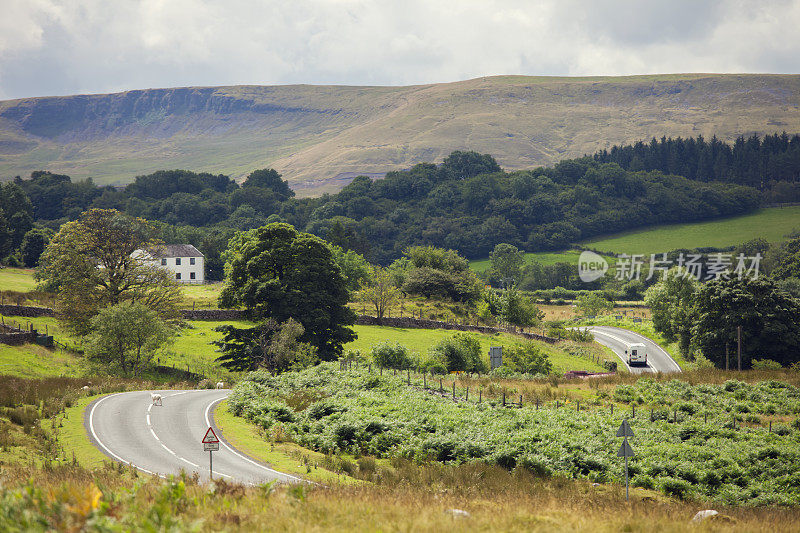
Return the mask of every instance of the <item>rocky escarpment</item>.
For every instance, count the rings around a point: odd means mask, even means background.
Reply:
[[[35,98],[0,102],[0,180],[44,169],[81,179],[92,176],[98,183],[129,183],[137,175],[164,169],[182,168],[240,177],[257,168],[273,167],[302,195],[336,191],[359,173],[377,176],[425,161],[438,162],[454,150],[473,150],[491,154],[508,170],[547,165],[610,147],[663,136],[704,137],[731,141],[741,135],[800,132],[800,75],[739,75],[681,74],[646,76],[575,78],[511,76],[488,77],[452,83],[399,87],[295,86],[241,86],[135,90],[117,94]]]

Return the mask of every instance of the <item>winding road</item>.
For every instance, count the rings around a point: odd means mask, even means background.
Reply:
[[[665,350],[648,338],[626,329],[607,326],[587,326],[579,329],[591,332],[594,336],[596,342],[612,349],[617,355],[625,366],[633,373],[657,372],[668,373],[682,372],[681,368]],[[647,366],[628,366],[624,352],[626,343],[643,343],[647,346],[648,360]]]
[[[279,472],[237,450],[227,440],[213,421],[213,407],[229,395],[230,390],[164,390],[155,392],[162,395],[162,405],[153,405],[150,391],[140,391],[112,394],[97,399],[89,404],[84,414],[84,423],[88,434],[94,445],[113,460],[132,465],[144,472],[164,476],[172,474],[197,472],[202,480],[209,480],[209,452],[203,451],[202,439],[209,427],[214,429],[221,442],[219,451],[213,453],[213,477],[250,484],[258,484],[270,481],[289,482],[302,482],[301,478]],[[660,347],[648,338],[625,329],[605,326],[589,326],[581,328],[591,332],[597,342],[612,349],[631,372],[681,372],[679,365]],[[624,354],[626,343],[642,342],[648,347],[648,365],[644,367],[628,367]]]
[[[221,442],[219,451],[213,452],[213,476],[217,478],[251,484],[257,484],[276,480],[280,482],[300,482],[300,478],[276,471],[236,450],[224,438],[213,419],[213,407],[228,396],[229,390],[173,390],[151,391],[162,395],[162,405],[153,405],[150,391],[139,391],[113,394],[99,398],[91,403],[85,411],[84,418],[87,433],[95,446],[112,459],[134,466],[144,472],[163,476],[178,473],[182,470],[190,473],[197,472],[202,480],[209,480],[209,452],[204,452],[201,441],[209,427],[213,427]]]

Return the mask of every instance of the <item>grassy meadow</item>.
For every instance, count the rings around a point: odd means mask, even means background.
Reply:
[[[35,290],[36,282],[33,277],[34,269],[28,269],[8,267],[0,268],[0,291],[29,292]]]
[[[660,226],[580,242],[581,246],[615,254],[646,254],[667,252],[677,249],[690,249],[702,247],[722,248],[737,245],[756,238],[763,238],[772,243],[783,241],[787,234],[800,229],[800,205],[790,207],[761,209],[751,214],[725,219],[705,222]]]
[[[581,249],[592,249],[601,251],[604,256],[612,261],[617,254],[640,254],[663,253],[678,249],[691,249],[703,247],[723,248],[737,245],[756,238],[764,238],[771,243],[782,242],[791,231],[800,230],[800,205],[780,208],[766,208],[747,215],[704,222],[657,226],[580,241],[577,245],[580,249],[575,249],[553,252],[525,253],[526,261],[536,260],[544,264],[553,264],[557,262],[565,262],[577,265]],[[469,262],[471,267],[478,272],[482,272],[490,266],[489,258]]]

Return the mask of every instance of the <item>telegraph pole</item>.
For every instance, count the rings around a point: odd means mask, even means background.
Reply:
[[[742,369],[742,364],[741,341],[741,326],[740,324],[737,328],[738,358],[738,370],[741,371]]]

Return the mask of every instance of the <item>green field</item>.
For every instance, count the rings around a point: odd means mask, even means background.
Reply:
[[[789,233],[800,229],[800,205],[782,208],[766,208],[747,215],[704,222],[657,226],[592,239],[576,243],[581,248],[600,250],[606,257],[611,258],[617,254],[642,254],[663,253],[678,249],[691,249],[703,247],[723,248],[737,245],[756,238],[764,238],[771,243],[782,242]],[[547,265],[562,262],[577,264],[581,249],[572,249],[559,252],[546,252],[528,253],[524,255],[528,262],[535,260]],[[470,267],[477,272],[482,272],[490,266],[490,259],[470,261]]]
[[[376,326],[354,326],[358,339],[346,345],[344,350],[357,350],[368,353],[372,345],[387,341],[400,343],[411,351],[421,355],[427,353],[429,349],[441,340],[451,336],[458,332],[448,330],[410,329]],[[562,373],[573,370],[605,371],[602,366],[586,358],[573,356],[556,346],[538,343],[549,355],[555,373]],[[487,359],[489,347],[515,344],[525,341],[520,337],[509,334],[488,335],[476,333],[469,333],[479,339],[482,351]],[[599,348],[594,353],[610,360],[615,360],[614,356]]]
[[[5,267],[7,268],[0,268],[0,291],[6,291],[29,292],[35,290],[36,282],[33,277],[34,269],[26,269]]]
[[[225,378],[229,373],[218,366],[215,360],[220,354],[211,342],[221,338],[221,333],[214,331],[217,326],[228,324],[247,326],[251,323],[243,321],[186,321],[186,327],[180,329],[174,343],[157,356],[155,362],[162,365],[185,369],[188,364],[189,370],[215,378]],[[15,347],[2,345],[0,349],[0,374],[28,377],[61,376],[81,376],[81,357],[59,350],[55,352],[38,346],[30,345]],[[344,346],[344,350],[357,350],[368,353],[372,345],[385,341],[399,342],[413,352],[424,354],[439,341],[457,332],[448,330],[408,329],[379,326],[353,326],[359,338]],[[577,357],[558,347],[540,343],[549,355],[556,373],[579,369],[601,372],[604,368],[587,357]],[[25,325],[29,322],[37,329],[50,333],[58,342],[77,347],[81,346],[81,339],[73,337],[53,318],[28,319],[21,317],[4,317],[6,322],[13,321]],[[483,353],[487,354],[490,346],[499,346],[522,342],[523,338],[508,334],[489,335],[476,333],[470,333],[478,338]],[[587,352],[604,359],[615,360],[613,355],[595,345]]]
[[[709,247],[722,248],[737,245],[756,238],[763,238],[772,243],[783,241],[788,234],[800,228],[800,206],[761,209],[752,214],[707,222],[669,225],[639,230],[581,242],[580,246],[618,254],[646,254],[667,252],[678,249],[691,249],[701,247]]]

